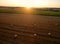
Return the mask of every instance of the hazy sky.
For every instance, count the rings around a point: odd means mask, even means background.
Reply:
[[[41,7],[60,7],[60,0],[0,0],[0,6],[28,6]]]

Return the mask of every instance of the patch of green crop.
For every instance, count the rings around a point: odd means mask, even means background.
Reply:
[[[60,16],[60,12],[56,12],[50,11],[35,11],[31,14],[42,15],[53,16]]]

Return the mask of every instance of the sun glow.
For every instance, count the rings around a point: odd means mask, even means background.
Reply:
[[[10,3],[11,4],[14,6],[20,6],[29,8],[32,7],[44,7],[42,6],[47,5],[47,1],[45,0],[8,0]]]

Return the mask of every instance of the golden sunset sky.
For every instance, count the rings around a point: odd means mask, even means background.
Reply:
[[[37,8],[44,7],[60,7],[60,0],[0,0],[0,6],[10,6],[17,7],[15,6],[20,7],[39,7]]]

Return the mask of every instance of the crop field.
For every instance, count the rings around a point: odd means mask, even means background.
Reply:
[[[43,10],[39,11],[35,10],[32,9],[31,13],[30,11],[29,14],[38,15],[50,16],[56,16],[60,17],[60,12],[50,11],[41,11]],[[27,11],[23,9],[17,9],[19,10],[15,9],[10,9],[12,8],[8,9],[0,9],[0,13],[11,13],[20,14],[24,14],[26,12],[27,14],[29,10]]]
[[[48,11],[36,11],[32,13],[38,15],[50,16],[60,16],[60,12]]]
[[[5,13],[0,13],[0,44],[60,44],[60,17],[46,16],[36,15],[32,15],[18,14],[11,14],[7,13],[9,14]]]

